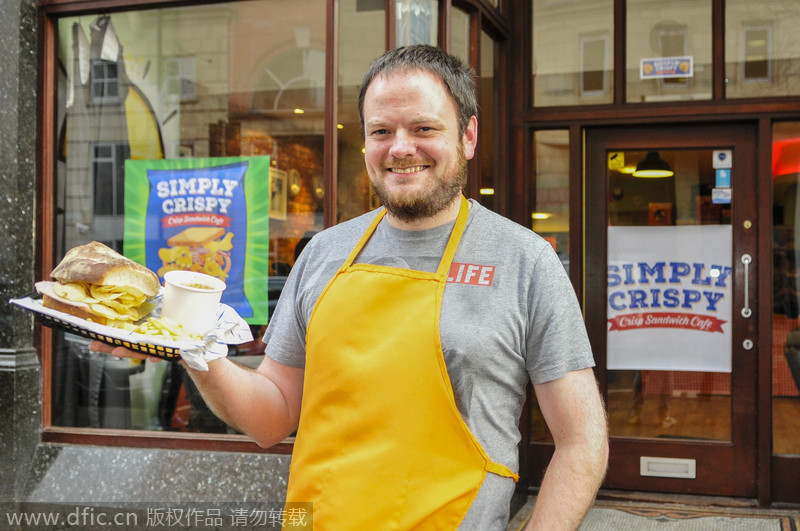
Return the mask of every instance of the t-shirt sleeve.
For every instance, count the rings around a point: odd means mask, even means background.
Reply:
[[[530,310],[528,330],[526,365],[531,381],[535,384],[543,383],[563,377],[568,372],[594,366],[594,360],[580,307],[571,282],[559,258],[549,245],[545,244],[540,250],[532,268],[529,298],[529,306]]]
[[[283,364],[295,367],[305,367],[305,334],[306,326],[302,311],[302,306],[297,303],[300,299],[300,286],[303,273],[307,265],[305,258],[301,256],[291,271],[287,278],[274,312],[262,339],[266,346],[265,352],[267,356]]]

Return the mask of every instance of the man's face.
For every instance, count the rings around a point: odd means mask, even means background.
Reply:
[[[366,92],[363,109],[365,129],[365,161],[371,183],[378,197],[392,215],[407,222],[433,216],[451,204],[460,195],[466,180],[466,163],[473,157],[477,138],[477,121],[475,117],[471,119],[464,135],[459,135],[456,108],[443,83],[431,73],[417,70],[375,77]]]

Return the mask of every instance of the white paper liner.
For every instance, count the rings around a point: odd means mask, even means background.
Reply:
[[[253,337],[249,326],[234,309],[225,304],[220,304],[215,327],[202,339],[191,341],[177,341],[141,334],[91,322],[59,311],[44,307],[41,300],[30,297],[10,299],[10,303],[33,312],[44,315],[69,324],[88,333],[132,344],[161,346],[179,351],[179,355],[191,368],[201,371],[208,371],[208,362],[227,356],[229,344],[239,344],[252,341]],[[144,318],[160,316],[161,294],[150,301],[157,306]]]

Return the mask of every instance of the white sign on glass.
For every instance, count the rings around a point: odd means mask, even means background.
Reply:
[[[694,226],[641,226],[608,228],[607,368],[618,370],[662,370],[731,372],[731,324],[733,291],[732,248],[732,229],[730,225],[698,225]]]

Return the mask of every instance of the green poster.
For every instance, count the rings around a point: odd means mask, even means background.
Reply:
[[[220,278],[227,286],[221,301],[236,310],[250,324],[266,324],[268,319],[268,276],[270,169],[270,157],[221,157],[217,158],[189,158],[125,161],[125,203],[124,254],[156,272],[163,281],[163,274],[171,270],[194,270]]]

